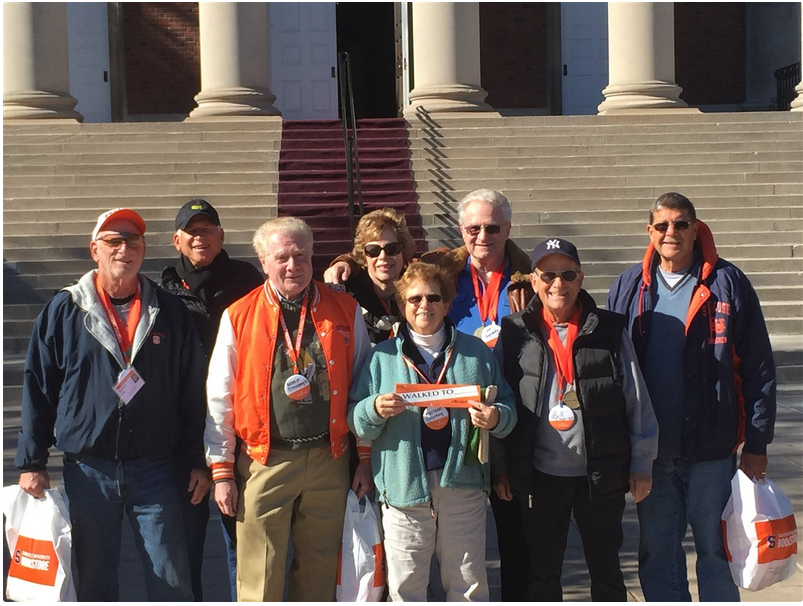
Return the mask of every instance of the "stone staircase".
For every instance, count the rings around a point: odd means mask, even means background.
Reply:
[[[469,191],[481,187],[501,189],[511,200],[514,212],[512,237],[527,251],[543,238],[556,235],[571,239],[579,246],[589,291],[601,303],[614,276],[640,259],[647,242],[645,228],[649,203],[666,191],[679,191],[693,199],[701,219],[711,226],[721,255],[743,268],[757,289],[773,340],[783,389],[803,394],[803,112],[724,114],[662,114],[592,117],[505,117],[497,114],[436,117],[421,114],[411,119],[407,142],[419,213],[429,248],[460,243],[455,204]],[[255,227],[278,213],[279,159],[282,130],[281,120],[210,122],[65,125],[44,124],[4,125],[4,255],[4,444],[7,456],[17,437],[22,364],[34,317],[55,291],[93,267],[88,251],[89,235],[99,212],[117,206],[130,206],[140,211],[148,224],[148,249],[144,270],[152,278],[177,255],[171,244],[175,211],[190,197],[205,197],[220,210],[226,233],[226,248],[233,256],[256,262],[250,243]],[[330,209],[328,198],[322,197],[317,211]],[[340,237],[344,250],[327,250],[331,255],[347,250],[347,238]],[[332,221],[332,229],[343,231],[338,219]],[[4,455],[6,473],[14,473]]]
[[[205,197],[219,209],[225,230],[227,250],[234,256],[256,261],[250,243],[255,227],[276,214],[277,168],[282,126],[279,120],[263,121],[62,125],[4,125],[3,209],[4,311],[4,356],[25,352],[33,318],[54,292],[93,267],[88,250],[89,235],[100,212],[118,206],[129,206],[140,212],[148,225],[145,273],[154,278],[177,254],[172,244],[173,222],[178,208],[191,197]]]
[[[344,137],[340,120],[312,121],[287,121],[283,123],[282,146],[279,163],[278,216],[294,216],[304,219],[313,231],[315,242],[313,259],[314,275],[320,277],[333,258],[352,248],[351,228],[348,210],[347,180]],[[408,226],[420,252],[426,250],[410,166],[406,125],[403,119],[362,119],[357,121],[357,132],[364,213],[383,207],[392,207],[406,216]],[[354,187],[355,214],[359,213],[356,181]]]
[[[503,190],[513,206],[512,238],[525,250],[531,250],[538,241],[553,236],[568,238],[578,246],[586,275],[585,287],[602,304],[611,282],[625,267],[640,260],[648,241],[645,228],[650,204],[662,193],[679,190],[694,202],[699,218],[710,224],[720,255],[740,266],[751,279],[759,295],[771,334],[795,335],[803,346],[803,114],[774,112],[730,114],[657,114],[637,116],[519,117],[486,116],[436,117],[420,114],[411,120],[411,153],[421,215],[430,247],[441,245],[451,246],[460,242],[455,206],[466,193],[481,186]]]

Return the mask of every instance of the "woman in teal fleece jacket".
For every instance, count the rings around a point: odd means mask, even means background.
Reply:
[[[431,555],[437,553],[447,599],[479,601],[488,600],[488,586],[484,568],[486,495],[490,489],[490,469],[488,463],[480,463],[470,444],[476,444],[476,431],[486,429],[498,439],[507,435],[516,423],[514,395],[503,377],[492,351],[480,339],[457,331],[446,316],[454,296],[454,284],[434,265],[414,262],[397,285],[397,297],[406,321],[396,337],[377,345],[350,392],[349,426],[359,438],[372,440],[372,466],[379,501],[384,504],[383,515],[390,596],[393,601],[425,601]],[[494,385],[499,389],[493,402],[470,408],[433,409],[408,406],[395,391],[397,384],[431,383],[479,385],[484,388]]]

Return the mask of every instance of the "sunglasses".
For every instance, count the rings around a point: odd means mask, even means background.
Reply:
[[[413,296],[407,298],[408,303],[416,306],[420,305],[425,298],[429,303],[438,303],[443,300],[442,296],[438,294],[428,294],[423,296],[419,295]]]
[[[123,244],[127,244],[129,248],[135,249],[140,247],[144,242],[144,237],[140,234],[133,234],[123,233],[118,236],[109,236],[97,238],[98,241],[101,241],[108,246],[114,249],[120,248]]]
[[[392,242],[385,245],[384,247],[377,244],[369,244],[364,247],[364,252],[367,257],[374,258],[378,258],[383,250],[387,256],[395,256],[401,253],[403,249],[403,244],[400,242]]]
[[[663,222],[652,225],[653,228],[659,232],[664,233],[668,231],[670,223],[673,224],[676,231],[680,231],[685,230],[689,228],[692,222],[685,220],[679,220],[681,221],[667,222]]]
[[[546,283],[550,283],[554,281],[557,277],[561,278],[563,282],[573,282],[579,275],[577,271],[571,270],[566,270],[562,272],[544,272],[540,273],[539,277],[542,281]]]
[[[486,235],[493,235],[498,234],[501,230],[501,226],[497,224],[488,224],[486,225],[476,225],[462,226],[467,233],[472,236],[477,236],[484,228]]]

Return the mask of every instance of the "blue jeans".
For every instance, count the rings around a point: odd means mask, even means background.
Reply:
[[[78,576],[77,591],[79,601],[119,601],[118,571],[120,558],[122,522],[125,512],[134,531],[135,542],[145,571],[145,583],[149,601],[193,601],[181,509],[178,497],[173,464],[170,458],[155,460],[118,461],[89,456],[77,457],[65,455],[63,482],[69,505],[72,526],[75,561]]]
[[[646,601],[691,601],[687,576],[686,555],[682,545],[688,526],[691,525],[697,557],[696,570],[700,601],[740,601],[740,593],[732,579],[725,550],[721,522],[721,515],[731,494],[731,481],[736,468],[735,455],[725,459],[690,464],[659,458],[654,462],[651,494],[637,505],[640,527],[639,576]]]

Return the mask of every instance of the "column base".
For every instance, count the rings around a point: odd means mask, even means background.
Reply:
[[[792,101],[791,106],[791,111],[798,111],[803,112],[803,81],[795,87],[796,94],[797,92],[797,97]]]
[[[493,111],[492,107],[484,102],[488,93],[481,87],[455,84],[453,85],[428,85],[416,87],[410,94],[410,104],[403,111],[405,116],[414,116],[417,112],[417,108],[421,107],[430,113],[453,112],[480,112]]]
[[[605,99],[598,107],[598,114],[603,115],[613,110],[628,110],[683,109],[688,107],[685,101],[679,98],[682,88],[671,82],[651,81],[621,85],[610,85],[602,91]]]
[[[69,95],[64,95],[43,91],[27,91],[17,93],[5,94],[3,98],[3,120],[59,119],[64,120],[74,120],[78,122],[83,122],[84,118],[75,108],[78,100]]]
[[[190,113],[188,119],[227,117],[272,116],[281,116],[281,112],[273,105],[276,98],[269,90],[241,87],[234,87],[230,88],[205,90],[194,96],[198,107]]]

